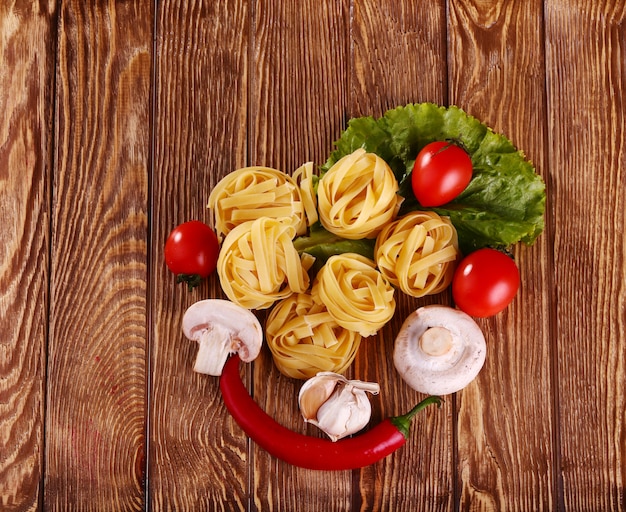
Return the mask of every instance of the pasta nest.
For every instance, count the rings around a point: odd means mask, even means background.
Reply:
[[[378,235],[374,251],[377,264],[380,271],[393,285],[401,289],[405,294],[415,297],[420,297],[441,292],[451,283],[459,254],[456,230],[449,219],[431,211],[411,212],[389,224]]]
[[[347,330],[337,324],[324,305],[316,302],[308,292],[292,295],[278,302],[269,314],[266,324],[266,340],[276,366],[284,375],[303,380],[313,377],[320,371],[329,371],[343,374],[354,359],[362,338],[357,332]]]
[[[284,223],[280,220],[262,216],[256,220],[246,222],[237,226],[229,232],[224,241],[218,257],[217,270],[222,288],[230,300],[248,309],[266,309],[276,301],[295,293],[305,292],[310,283],[308,273],[299,254],[294,247],[292,239],[295,235],[295,229],[292,225]]]
[[[208,206],[214,213],[214,226],[220,237],[224,236],[240,224],[263,217],[269,217],[277,219],[294,227],[296,235],[306,233],[307,221],[304,204],[301,198],[300,189],[292,177],[278,170],[267,167],[253,166],[236,170],[221,179],[211,192],[209,197]]]
[[[376,334],[393,316],[395,309],[394,289],[387,279],[376,269],[374,262],[363,256],[355,253],[344,253],[337,255],[331,256],[317,274],[312,287],[311,293],[315,301],[324,304],[336,322],[341,326],[349,330],[355,331],[366,337]]]
[[[399,208],[401,198],[397,194],[399,187],[392,170],[382,158],[361,148],[337,161],[320,179],[318,187],[318,212],[321,223],[329,231],[344,238],[352,239],[374,238],[384,225],[395,217]]]

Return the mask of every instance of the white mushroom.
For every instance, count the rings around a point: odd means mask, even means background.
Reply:
[[[482,331],[471,317],[459,310],[439,305],[430,305],[418,309],[407,317],[395,341],[394,354],[394,365],[407,384],[417,391],[425,394],[440,395],[455,393],[469,384],[478,374],[483,366],[486,355],[486,343]]]
[[[237,353],[243,362],[253,361],[259,354],[263,338],[262,328],[256,316],[250,311],[230,301],[219,299],[207,299],[195,303],[188,308],[183,317],[182,326],[185,337],[200,344],[194,367],[195,372],[216,376],[221,375],[224,364],[230,354]]]
[[[342,375],[332,372],[319,372],[317,375],[307,380],[300,389],[298,400],[300,409],[305,421],[314,424],[328,435],[333,442],[337,440],[359,431],[365,427],[371,418],[371,405],[365,393],[379,394],[379,384],[347,379]]]

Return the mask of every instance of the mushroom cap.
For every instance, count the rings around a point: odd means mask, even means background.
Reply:
[[[484,336],[480,328],[472,318],[464,312],[442,305],[430,305],[419,308],[407,317],[396,338],[393,357],[395,367],[407,384],[418,392],[434,395],[442,395],[454,393],[465,387],[477,376],[484,364],[486,356],[486,344]]]
[[[190,340],[200,342],[207,331],[219,333],[231,354],[237,352],[242,361],[247,362],[254,360],[260,352],[263,339],[263,330],[256,316],[250,311],[230,301],[221,299],[205,299],[192,304],[184,314],[182,322],[183,333]]]

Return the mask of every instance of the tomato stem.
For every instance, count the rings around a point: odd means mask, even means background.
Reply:
[[[175,277],[178,284],[183,283],[187,283],[188,291],[191,292],[195,287],[199,286],[203,279],[200,275],[196,274],[179,274]]]
[[[446,149],[451,145],[455,145],[459,147],[465,151],[469,156],[469,151],[467,147],[463,141],[459,138],[446,138],[445,141],[448,142],[448,146],[441,148],[441,150],[439,151]]]

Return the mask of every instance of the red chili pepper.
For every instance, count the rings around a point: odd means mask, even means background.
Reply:
[[[240,377],[239,370],[239,357],[235,355],[226,362],[220,380],[220,387],[225,405],[235,420],[249,437],[268,453],[295,466],[319,470],[341,470],[361,468],[372,464],[392,453],[406,443],[411,420],[415,414],[430,404],[441,405],[441,399],[436,396],[428,397],[418,404],[406,415],[388,418],[376,426],[361,434],[334,442],[328,439],[313,437],[295,432],[279,424],[258,406],[248,392]]]

